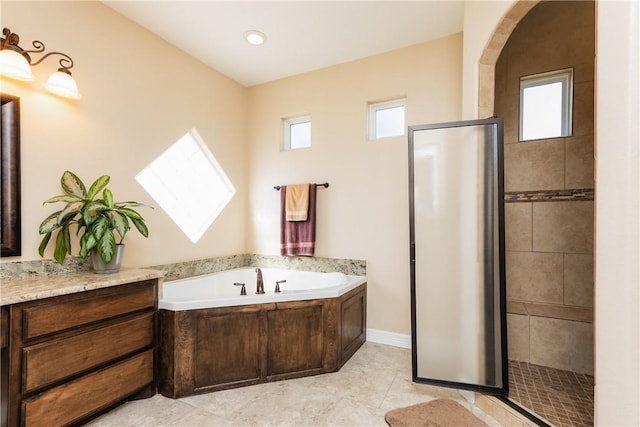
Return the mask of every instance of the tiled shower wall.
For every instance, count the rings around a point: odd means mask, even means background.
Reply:
[[[571,371],[593,374],[593,334],[592,319],[593,297],[594,176],[593,172],[595,17],[594,2],[553,1],[541,3],[532,9],[513,32],[496,65],[495,100],[495,115],[504,117],[505,157],[505,187],[506,251],[509,355],[510,359]],[[569,137],[518,142],[519,114],[519,77],[570,67],[574,68],[573,136]]]

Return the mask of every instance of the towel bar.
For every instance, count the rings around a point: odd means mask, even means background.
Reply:
[[[323,183],[315,183],[316,187],[320,187],[327,188],[329,187],[329,183],[327,182]],[[273,188],[278,191],[281,189],[281,186],[277,185],[278,186],[274,186]]]

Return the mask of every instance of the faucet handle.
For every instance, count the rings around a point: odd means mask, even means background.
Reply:
[[[275,293],[279,293],[281,292],[280,288],[280,284],[286,282],[286,280],[279,280],[281,281],[276,281],[275,292]]]
[[[236,282],[235,281],[234,286],[241,286],[240,296],[241,295],[247,295],[245,285],[245,283]]]

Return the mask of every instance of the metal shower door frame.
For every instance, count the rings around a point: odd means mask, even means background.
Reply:
[[[503,119],[498,117],[486,119],[462,121],[413,126],[409,126],[408,138],[409,146],[409,191],[410,213],[410,261],[411,295],[412,349],[412,376],[414,382],[481,392],[501,396],[508,396],[508,366],[507,343],[506,312],[505,244],[504,235],[504,192],[503,151]],[[497,386],[453,381],[431,378],[423,378],[418,375],[418,364],[416,318],[417,314],[416,299],[416,245],[414,183],[414,132],[449,128],[469,127],[473,126],[491,126],[493,130],[491,144],[491,153],[485,153],[485,157],[489,154],[495,169],[489,171],[485,170],[485,174],[495,174],[493,179],[498,181],[489,190],[497,208],[497,224],[493,223],[496,215],[486,215],[485,226],[491,221],[490,228],[498,233],[497,239],[498,247],[494,249],[495,235],[491,236],[491,242],[485,232],[484,243],[484,248],[491,251],[493,255],[498,257],[498,278],[494,275],[495,270],[485,269],[485,281],[490,280],[492,288],[491,292],[498,288],[499,296],[499,329],[493,325],[492,330],[499,331],[500,346],[499,355],[492,351],[494,361],[499,357],[502,384]],[[495,350],[495,337],[493,342],[486,345],[487,349]],[[486,282],[483,290],[487,291]],[[490,359],[484,360],[488,364]],[[491,326],[485,323],[485,327]]]

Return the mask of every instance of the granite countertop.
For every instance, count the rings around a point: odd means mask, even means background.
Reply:
[[[92,271],[88,271],[46,276],[39,275],[27,278],[3,280],[0,283],[0,306],[8,305],[41,299],[91,290],[98,289],[151,279],[161,278],[165,275],[161,270],[145,269],[121,269],[118,273],[108,274],[97,274]]]

